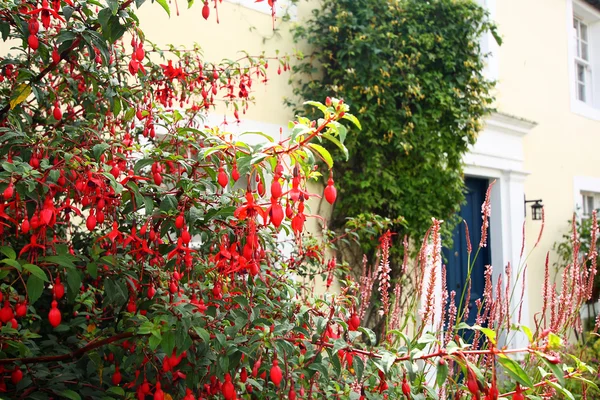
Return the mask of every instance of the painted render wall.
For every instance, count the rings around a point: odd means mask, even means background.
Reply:
[[[535,121],[537,125],[524,138],[524,169],[531,174],[525,178],[525,192],[528,199],[542,199],[545,206],[546,221],[542,240],[539,247],[528,260],[529,270],[527,275],[530,318],[542,305],[541,287],[546,251],[551,251],[553,243],[561,238],[568,228],[567,220],[571,218],[577,197],[575,193],[574,183],[577,176],[600,179],[598,148],[600,144],[600,121],[589,119],[571,111],[571,79],[569,75],[569,32],[567,26],[573,21],[569,5],[571,0],[503,0],[496,3],[496,19],[504,41],[498,52],[499,82],[497,90],[497,106],[500,111]],[[526,229],[527,247],[531,248],[536,241],[541,222],[531,220],[529,208]],[[551,252],[550,263],[556,262],[556,256]]]

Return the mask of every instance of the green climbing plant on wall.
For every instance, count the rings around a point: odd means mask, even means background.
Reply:
[[[328,95],[343,98],[350,104],[351,111],[359,116],[366,128],[347,137],[348,160],[334,165],[334,177],[341,193],[333,214],[332,227],[341,227],[347,218],[370,212],[393,219],[403,216],[406,222],[395,226],[396,233],[414,238],[421,237],[430,225],[432,217],[445,220],[444,228],[447,234],[457,221],[456,213],[464,199],[462,157],[477,138],[484,117],[491,112],[493,83],[484,77],[485,56],[480,47],[480,37],[489,30],[500,41],[486,11],[470,0],[324,0],[308,20],[292,29],[297,43],[308,44],[310,50],[294,68],[292,79],[296,95],[303,99],[320,98]],[[290,98],[290,105],[302,104]]]

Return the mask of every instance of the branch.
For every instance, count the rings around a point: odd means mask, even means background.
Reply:
[[[97,341],[93,341],[82,347],[72,352],[60,355],[20,358],[0,359],[0,365],[13,364],[15,363],[22,364],[71,361],[79,358],[86,353],[95,349],[114,342],[136,336],[138,334],[131,332],[125,332],[114,336]]]

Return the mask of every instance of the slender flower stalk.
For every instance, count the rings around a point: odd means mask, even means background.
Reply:
[[[483,221],[481,231],[481,239],[479,244],[479,248],[486,247],[487,243],[487,236],[489,224],[489,219],[491,215],[491,191],[496,181],[494,180],[488,187],[486,194],[484,203],[482,205],[482,217]]]

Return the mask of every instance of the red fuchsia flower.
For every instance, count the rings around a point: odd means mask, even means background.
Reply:
[[[246,200],[245,204],[237,208],[234,213],[234,217],[240,220],[251,219],[255,218],[260,215],[266,223],[267,218],[267,214],[263,208],[256,204],[253,196],[251,192],[247,192],[245,196]]]
[[[24,13],[30,15],[34,15],[41,14],[42,25],[47,29],[49,28],[50,24],[50,15],[62,22],[66,21],[52,8],[50,8],[47,0],[42,0],[42,4],[40,8],[34,9]]]

